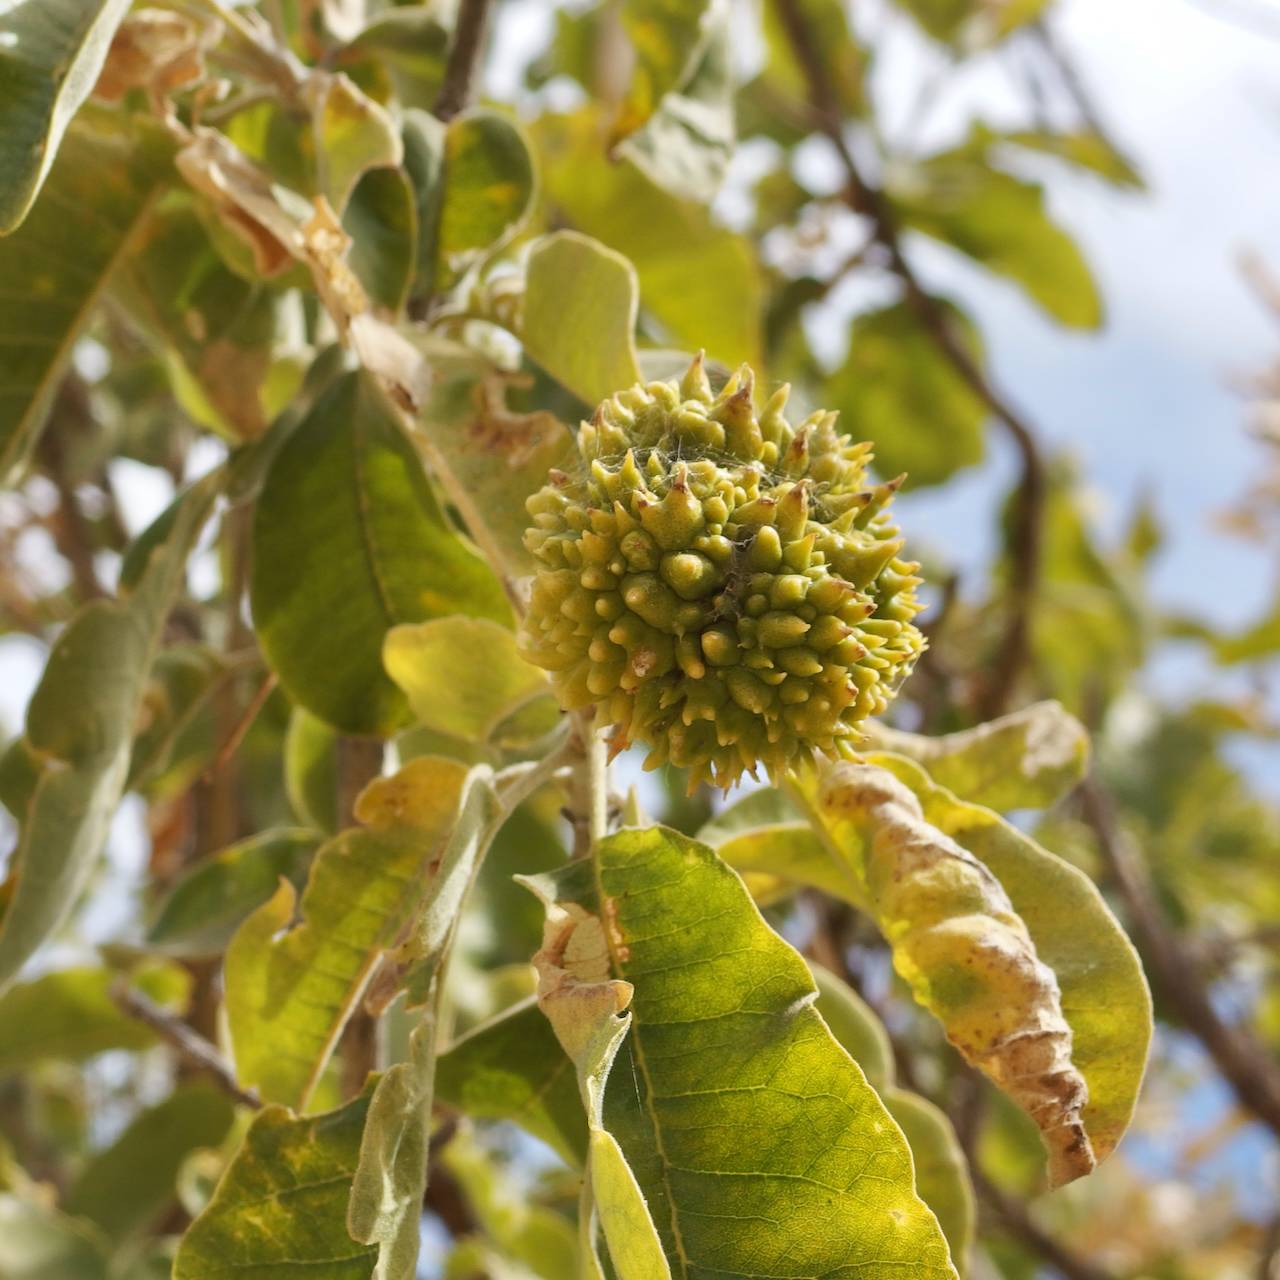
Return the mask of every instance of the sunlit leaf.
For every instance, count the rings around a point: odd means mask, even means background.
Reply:
[[[1048,967],[1059,991],[1058,1003],[1068,1031],[1069,1062],[1088,1088],[1077,1113],[1097,1161],[1109,1154],[1128,1125],[1145,1067],[1151,1026],[1150,996],[1136,953],[1093,884],[1080,871],[1048,852],[989,809],[962,801],[931,782],[918,765],[884,753],[867,757],[906,786],[888,789],[900,798],[908,786],[922,808],[924,821],[952,847],[976,858],[995,880],[980,891],[997,912],[1013,910],[1007,925],[1016,932],[1024,927],[1039,965]],[[954,1014],[971,1001],[971,1014],[982,1016],[982,990],[990,981],[990,998],[1003,1019],[1014,1014],[1015,994],[996,970],[979,981],[976,970],[968,981],[928,989],[929,1001],[940,1001]],[[954,884],[940,883],[939,912],[949,900],[971,914],[979,911],[976,901],[964,901],[959,891],[963,881],[979,887],[969,864],[961,864],[952,857],[946,863],[959,873]],[[860,858],[858,838],[850,829],[841,804],[821,806],[836,844]],[[975,934],[974,943],[994,942],[997,934]]]
[[[141,1050],[156,1043],[152,1029],[126,1015],[111,996],[111,988],[122,976],[105,969],[86,967],[60,970],[11,987],[0,999],[0,1072],[25,1069],[40,1061],[53,1058],[75,1062],[112,1049]],[[167,962],[147,966],[129,978],[129,984],[166,1009],[179,1012],[184,1009],[192,982],[188,972]]]
[[[0,151],[0,234],[8,234],[27,216],[50,170],[70,122],[92,88],[105,61],[113,35],[130,7],[130,0],[18,0],[0,13],[0,31],[6,36],[0,48],[0,116],[6,121]]]
[[[797,107],[810,101],[809,73],[799,60],[776,4],[768,4],[763,9],[764,29],[768,58],[759,80],[745,87],[742,100],[763,99],[762,121],[767,131],[782,130],[784,143],[794,142],[808,131],[803,126],[796,128]],[[842,0],[796,0],[793,9],[811,35],[812,48],[822,63],[828,82],[846,113],[858,115],[865,111],[864,80],[869,56],[851,29]],[[780,98],[791,110],[781,111],[771,97]]]
[[[314,830],[284,828],[262,832],[199,862],[174,885],[159,907],[147,934],[150,943],[168,953],[187,956],[220,955],[245,917],[273,896],[282,877],[300,891],[321,838]]]
[[[1004,146],[1017,150],[1029,151],[1057,158],[1077,168],[1093,173],[1120,189],[1141,190],[1145,187],[1142,179],[1126,157],[1102,134],[1090,128],[1072,132],[1056,132],[1046,129],[1001,131],[993,129],[980,122],[975,122],[970,131],[969,145],[976,151],[984,153],[989,149]]]
[[[902,302],[856,316],[851,327],[849,352],[843,364],[827,380],[822,403],[841,412],[840,428],[855,439],[874,443],[877,471],[889,479],[905,472],[909,485],[932,485],[983,459],[986,406],[941,352],[933,336],[924,330],[909,306]],[[944,304],[953,327],[981,364],[980,342],[973,327],[957,308]]]
[[[895,1070],[892,1046],[883,1024],[862,999],[841,979],[823,966],[810,962],[809,967],[818,991],[815,1006],[835,1038],[858,1064],[870,1083],[883,1097],[886,1089],[894,1084]]]
[[[388,674],[403,689],[418,720],[427,727],[472,741],[486,742],[501,723],[517,709],[548,692],[544,675],[519,657],[513,632],[489,620],[452,617],[424,623],[399,625],[388,632],[384,645],[384,661]]]
[[[441,989],[437,974],[451,947],[464,902],[495,829],[499,806],[489,770],[480,766],[465,777],[446,828],[414,817],[424,836],[438,835],[428,882],[413,913],[407,941],[397,954],[411,1003],[428,1003],[410,1039],[409,1060],[392,1066],[380,1080],[372,1096],[347,1212],[348,1229],[355,1240],[379,1246],[378,1280],[411,1280],[416,1273],[421,1210],[427,1175],[428,1141],[432,1108]],[[436,782],[428,778],[424,794],[422,760],[406,767],[396,778],[378,781],[365,792],[358,809],[362,817],[404,822],[406,805],[436,804]]]
[[[227,1096],[210,1083],[194,1082],[181,1087],[161,1103],[142,1112],[109,1147],[93,1156],[70,1187],[63,1203],[68,1212],[95,1223],[110,1239],[117,1242],[147,1229],[175,1200],[177,1175],[182,1161],[196,1148],[217,1146],[226,1135],[233,1118],[233,1107]]]
[[[557,877],[537,877],[540,891],[572,914],[603,913],[606,972],[634,985],[631,1027],[611,1076],[604,1117],[640,1183],[676,1275],[700,1272],[818,1274],[856,1266],[865,1276],[955,1276],[938,1225],[914,1192],[909,1149],[879,1100],[812,1007],[815,987],[803,961],[760,917],[739,879],[706,848],[667,829],[625,830],[597,845],[595,873],[573,865]]]
[[[640,380],[633,337],[639,289],[633,267],[623,256],[576,232],[559,232],[538,241],[529,257],[521,334],[527,353],[563,385],[592,405]]]
[[[1096,329],[1102,322],[1102,305],[1093,277],[1076,244],[1046,213],[1042,188],[984,164],[961,149],[932,157],[895,173],[889,190],[898,215],[907,226],[943,242],[1022,287],[1030,297],[1063,325]]]
[[[347,374],[332,384],[276,454],[267,476],[255,519],[251,597],[260,642],[291,698],[344,732],[388,733],[407,719],[407,703],[381,667],[382,642],[391,626],[459,612],[503,620],[510,615],[499,585],[479,557],[447,527],[418,457],[371,375]]]
[[[298,1119],[282,1106],[268,1106],[258,1113],[211,1200],[184,1236],[175,1261],[172,1280],[241,1280],[252,1271],[286,1280],[369,1280],[374,1271],[377,1249],[357,1244],[346,1233],[345,1218],[346,1203],[368,1107],[367,1094],[334,1112]]]
[[[21,834],[15,857],[17,887],[0,931],[0,988],[7,984],[37,947],[67,919],[91,873],[126,782],[132,745],[132,729],[143,701],[147,679],[173,599],[184,583],[187,558],[223,482],[218,471],[196,483],[180,500],[165,539],[152,549],[132,590],[121,599],[94,602],[85,607],[59,636],[27,711],[26,740],[42,758],[43,769],[21,820]]]
[[[451,832],[467,771],[456,763],[423,757],[369,793],[377,807],[366,814],[371,825],[339,833],[316,853],[301,900],[287,881],[240,926],[228,949],[226,961],[226,1005],[238,1076],[244,1084],[257,1086],[263,1098],[301,1107],[312,1092],[346,1022],[359,1003],[385,953],[396,945],[418,908],[430,880],[429,871]]]
[[[543,117],[537,136],[542,154],[541,174],[550,204],[563,212],[574,226],[622,253],[634,264],[641,285],[641,307],[650,312],[678,344],[694,351],[704,347],[710,357],[732,365],[744,360],[757,363],[762,344],[761,325],[763,290],[759,266],[749,241],[716,223],[703,204],[677,198],[657,185],[630,161],[610,162],[604,157],[596,122],[589,114],[558,119]]]
[[[334,60],[335,65],[349,74],[365,92],[384,101],[393,94],[402,106],[428,109],[436,99],[443,80],[449,33],[434,7],[414,5],[390,9],[377,15],[346,47],[338,51]]]
[[[0,482],[12,482],[33,449],[74,346],[113,273],[134,247],[163,181],[165,145],[157,130],[131,121],[107,121],[95,111],[90,129],[87,120],[69,132],[36,213],[16,234],[0,242],[0,276],[5,290],[0,315]],[[22,9],[26,21],[32,21],[43,0],[31,0]],[[12,57],[12,50],[0,47],[0,68]],[[59,0],[57,7],[71,11],[79,6]],[[6,123],[5,143],[12,138]]]
[[[1040,702],[975,728],[933,738],[875,726],[872,737],[877,748],[910,758],[924,767],[935,782],[960,797],[1000,811],[1047,807],[1057,802],[1083,779],[1089,763],[1089,741],[1083,725],[1057,702]]]

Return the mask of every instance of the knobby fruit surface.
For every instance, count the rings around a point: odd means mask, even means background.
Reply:
[[[902,544],[886,510],[901,480],[868,485],[871,446],[839,435],[834,413],[819,411],[795,427],[783,416],[789,388],[783,386],[757,413],[752,370],[744,364],[714,396],[699,354],[682,379],[633,386],[605,400],[577,433],[581,465],[573,474],[557,471],[527,505],[532,522],[524,541],[539,565],[520,639],[523,656],[549,672],[566,709],[595,705],[616,752],[637,741],[649,746],[646,769],[669,763],[689,771],[690,788],[705,780],[727,788],[762,764],[774,775],[817,754],[851,756],[865,718],[881,713],[920,653],[924,642],[914,623],[918,566],[898,558]]]

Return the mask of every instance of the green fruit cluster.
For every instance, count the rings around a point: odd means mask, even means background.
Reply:
[[[869,447],[837,434],[834,413],[817,412],[794,428],[783,415],[789,388],[782,387],[757,415],[751,368],[744,366],[713,396],[700,354],[682,379],[634,386],[603,402],[577,435],[582,466],[574,475],[556,471],[527,505],[533,521],[524,541],[539,565],[521,635],[523,656],[551,673],[562,701],[569,710],[596,704],[600,721],[612,725],[615,751],[639,740],[650,748],[647,769],[669,762],[689,771],[690,787],[705,779],[726,788],[761,764],[775,774],[818,753],[849,756],[860,737],[859,722],[882,711],[923,648],[914,623],[918,566],[897,559],[902,545],[885,511],[900,481],[868,486]]]

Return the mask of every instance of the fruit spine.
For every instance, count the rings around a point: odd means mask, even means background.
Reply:
[[[849,757],[860,737],[860,721],[882,712],[924,646],[915,625],[917,566],[897,558],[902,545],[885,511],[901,480],[867,487],[870,445],[852,443],[835,431],[835,413],[819,411],[794,428],[783,415],[790,388],[781,387],[757,415],[752,370],[744,364],[714,396],[699,353],[682,379],[633,386],[604,401],[577,434],[582,466],[574,475],[556,471],[527,504],[533,522],[524,542],[539,564],[521,634],[523,656],[549,672],[566,709],[596,705],[599,721],[611,725],[614,752],[638,740],[650,748],[645,768],[671,763],[689,771],[690,788],[704,779],[726,788],[762,763],[772,774],[820,754]]]

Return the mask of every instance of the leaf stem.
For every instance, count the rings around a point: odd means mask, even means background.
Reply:
[[[568,811],[574,834],[572,857],[576,859],[589,856],[594,846],[608,834],[609,768],[607,746],[601,730],[596,726],[594,707],[574,713],[571,744],[575,757],[570,783]]]

